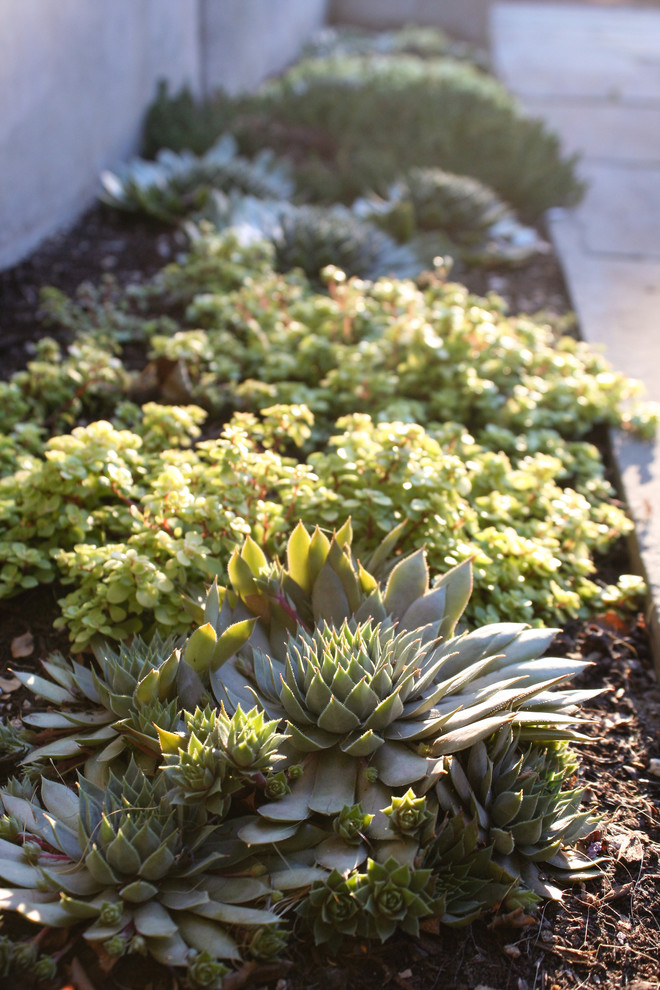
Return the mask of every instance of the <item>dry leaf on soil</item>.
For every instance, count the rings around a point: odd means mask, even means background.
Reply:
[[[12,641],[10,646],[12,657],[16,659],[30,656],[34,650],[34,641],[32,633],[28,631],[22,635],[15,637]]]

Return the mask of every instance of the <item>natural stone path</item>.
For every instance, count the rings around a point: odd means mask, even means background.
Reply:
[[[491,10],[491,41],[496,72],[530,112],[542,118],[559,133],[566,151],[581,153],[580,173],[590,186],[581,204],[573,210],[553,210],[549,216],[552,237],[560,258],[583,338],[593,345],[602,345],[613,366],[644,383],[648,398],[660,402],[660,9],[585,6],[574,4],[500,2]],[[657,670],[660,675],[660,438],[653,444],[639,443],[617,434],[614,443],[625,496],[636,525],[636,551],[651,590],[650,616]]]

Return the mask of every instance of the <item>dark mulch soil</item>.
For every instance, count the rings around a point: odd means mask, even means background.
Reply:
[[[626,622],[609,615],[590,621],[570,623],[555,641],[554,652],[585,657],[593,663],[581,680],[584,686],[605,688],[591,707],[590,741],[581,746],[581,783],[586,784],[588,805],[604,819],[587,843],[591,855],[603,857],[603,876],[569,891],[562,903],[547,903],[533,925],[517,928],[489,918],[459,931],[425,929],[419,938],[398,937],[383,945],[348,942],[340,958],[328,959],[306,941],[293,941],[290,962],[267,967],[250,964],[227,981],[228,990],[244,987],[268,990],[561,990],[584,988],[646,990],[659,987],[660,903],[660,778],[652,773],[660,754],[660,697],[642,616]],[[180,236],[158,226],[94,208],[69,232],[52,240],[15,269],[0,274],[0,375],[6,376],[29,360],[31,344],[44,332],[37,315],[39,287],[50,284],[72,293],[80,282],[111,271],[123,284],[154,272],[183,246]],[[28,694],[13,687],[10,667],[32,668],[53,649],[66,649],[66,637],[53,631],[58,589],[46,587],[0,603],[0,716],[12,719],[32,704]],[[569,306],[558,264],[551,254],[515,272],[461,273],[461,279],[481,293],[494,289],[508,301],[512,310],[563,315]],[[68,986],[80,990],[174,990],[180,985],[171,973],[132,957],[120,961],[109,976],[102,971],[92,953],[74,945],[63,956]],[[29,633],[32,637],[32,651],[22,659],[12,657],[12,644]],[[52,932],[41,947],[51,952],[66,949],[67,934]],[[31,990],[33,984],[16,976],[10,979],[14,990]],[[6,917],[3,932],[16,934],[11,917]],[[48,990],[64,987],[62,981],[39,985]]]

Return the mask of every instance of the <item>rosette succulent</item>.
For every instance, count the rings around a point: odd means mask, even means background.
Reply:
[[[158,756],[160,749],[156,725],[164,729],[175,729],[179,719],[177,680],[180,675],[181,658],[173,640],[156,637],[149,643],[136,636],[129,647],[125,642],[116,649],[107,644],[94,648],[96,669],[56,654],[41,662],[45,676],[19,671],[15,675],[31,692],[55,706],[56,710],[26,714],[23,721],[37,732],[51,740],[33,749],[22,762],[35,763],[55,759],[82,758],[95,751],[97,763],[107,763],[121,754],[126,747]]]
[[[439,229],[445,231],[457,240],[469,242],[482,239],[490,227],[505,216],[511,210],[491,189],[478,180],[469,176],[452,174],[439,168],[414,168],[406,176],[405,190],[413,205],[418,229]]]
[[[194,810],[205,819],[209,813],[224,818],[231,805],[231,795],[246,783],[269,772],[273,765],[284,758],[277,750],[286,737],[277,731],[277,721],[265,721],[262,711],[255,709],[245,714],[239,705],[230,718],[225,712],[207,707],[203,710],[198,708],[194,713],[184,712],[184,730],[175,733],[159,728],[158,732],[164,756],[164,772],[172,787],[169,798],[175,803]],[[265,780],[265,791],[270,798],[276,796],[276,789],[268,786],[279,774]]]
[[[345,878],[334,869],[325,881],[316,884],[297,910],[312,927],[317,944],[327,942],[330,948],[336,947],[342,934],[376,937],[384,941],[398,928],[412,935],[419,934],[419,919],[434,915],[436,907],[433,896],[433,883],[430,870],[414,869],[389,857],[383,864],[369,859],[364,873],[354,873]]]
[[[241,958],[231,928],[277,924],[279,918],[273,911],[219,901],[213,895],[212,871],[223,855],[208,844],[214,829],[187,827],[185,810],[170,801],[166,776],[147,777],[132,760],[121,777],[111,771],[104,790],[80,776],[78,795],[60,783],[43,780],[40,800],[20,798],[4,789],[0,794],[5,810],[23,823],[18,844],[0,841],[0,877],[12,886],[0,892],[0,907],[16,911],[32,922],[55,927],[68,927],[84,923],[84,938],[112,954],[143,950],[167,965],[187,966],[192,952],[211,951],[213,958],[234,959]]]
[[[197,156],[188,151],[177,153],[168,149],[160,150],[155,161],[132,160],[116,173],[106,171],[100,176],[103,187],[102,201],[115,208],[131,212],[144,212],[166,223],[174,223],[188,215],[214,212],[212,208],[214,192],[248,194],[259,197],[285,197],[293,193],[293,185],[284,164],[276,160],[272,152],[264,150],[250,160],[238,155],[237,143],[231,135],[224,135],[202,156]]]
[[[579,810],[583,793],[572,785],[576,764],[566,742],[580,739],[578,706],[595,692],[565,689],[563,682],[586,664],[545,654],[556,631],[503,622],[468,631],[457,630],[473,584],[469,560],[432,583],[423,550],[395,559],[396,531],[363,563],[352,553],[352,528],[348,522],[331,537],[298,524],[287,543],[285,561],[270,561],[249,536],[228,562],[228,587],[212,586],[204,602],[186,601],[198,627],[181,644],[156,640],[97,650],[94,669],[55,657],[44,663],[46,676],[21,674],[21,681],[59,710],[29,715],[31,729],[58,733],[28,757],[40,772],[48,756],[86,764],[76,792],[59,782],[41,778],[38,799],[27,776],[0,789],[0,876],[8,886],[0,892],[0,905],[46,927],[81,926],[83,936],[111,960],[130,953],[148,954],[168,965],[187,967],[190,986],[220,986],[227,964],[248,957],[266,961],[283,951],[288,934],[280,922],[294,910],[309,924],[316,942],[334,949],[343,935],[385,939],[397,929],[416,935],[421,918],[435,916],[448,925],[462,925],[497,906],[523,916],[543,896],[558,896],[554,881],[590,877],[598,867],[571,848],[594,827],[589,813]]]
[[[522,877],[527,887],[544,896],[554,896],[557,891],[551,882],[584,879],[600,873],[597,864],[573,849],[570,853],[564,851],[594,830],[597,820],[587,811],[580,811],[584,789],[565,787],[578,770],[575,755],[562,743],[520,745],[519,734],[507,727],[502,729],[489,740],[475,744],[467,754],[457,754],[446,759],[447,773],[434,785],[439,804],[445,811],[456,814],[461,810],[476,820],[480,841],[492,847],[494,859],[512,875]]]

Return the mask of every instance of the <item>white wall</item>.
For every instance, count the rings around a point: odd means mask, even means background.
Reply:
[[[202,8],[203,83],[207,93],[222,87],[231,93],[254,88],[268,76],[279,71],[296,59],[305,40],[324,25],[330,0],[204,0]]]
[[[186,81],[197,92],[222,86],[232,91],[251,87],[295,58],[305,38],[324,23],[328,0],[0,0],[0,269],[13,265],[35,248],[44,238],[70,223],[95,199],[100,170],[117,164],[136,150],[145,109],[155,95],[157,79],[168,78],[174,92]]]
[[[113,0],[109,3],[80,0],[0,0],[0,268],[9,266],[88,205],[95,193],[99,171],[128,154],[136,145],[144,109],[153,96],[157,79],[166,74],[177,87],[186,79],[197,87],[199,78],[198,26],[195,3],[179,0]]]
[[[486,44],[488,40],[488,11],[491,0],[331,0],[330,17],[334,20],[374,28],[399,27],[411,22],[440,27],[456,37],[481,44]]]

